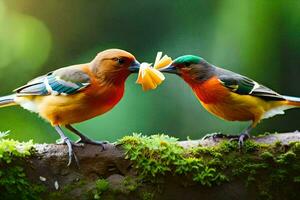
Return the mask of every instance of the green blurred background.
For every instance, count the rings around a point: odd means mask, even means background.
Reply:
[[[34,77],[64,66],[90,61],[99,52],[108,48],[120,48],[130,51],[141,61],[153,62],[157,51],[163,51],[173,58],[185,54],[193,54],[200,55],[213,64],[244,74],[283,94],[300,96],[300,1],[294,0],[279,1],[273,0],[188,0],[164,1],[158,0],[144,1],[100,0],[96,1],[74,0],[0,0],[0,94],[5,95]],[[145,134],[164,133],[184,139],[188,136],[193,139],[199,138],[209,132],[239,133],[248,123],[225,122],[213,116],[205,111],[194,96],[190,88],[178,77],[167,74],[167,80],[155,91],[143,92],[140,86],[135,84],[136,74],[127,79],[125,97],[111,112],[75,126],[92,138],[113,141],[132,132],[141,132]],[[34,114],[17,107],[0,109],[0,131],[11,130],[10,137],[22,140],[34,139],[34,142],[54,142],[58,137],[50,125]],[[299,128],[300,110],[290,110],[286,116],[275,117],[262,123],[254,132],[256,133],[293,131]]]

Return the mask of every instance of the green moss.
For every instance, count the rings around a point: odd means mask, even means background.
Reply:
[[[249,153],[259,151],[262,147],[261,145],[250,140],[246,140],[248,141],[245,141],[243,148],[243,151]]]
[[[290,149],[297,154],[300,154],[300,142],[292,142],[288,145],[292,148]]]
[[[135,134],[132,136],[127,136],[120,140],[119,143],[122,144],[126,152],[127,158],[135,162],[135,167],[138,168],[143,176],[150,176],[154,177],[159,174],[164,174],[171,171],[172,162],[173,164],[178,160],[182,159],[182,155],[184,151],[182,147],[177,144],[177,139],[175,138],[164,135],[143,136],[140,134]]]
[[[201,146],[190,149],[184,149],[178,145],[176,138],[171,137],[164,135],[142,136],[141,134],[135,134],[132,136],[126,136],[118,142],[123,146],[127,158],[131,160],[138,171],[143,180],[153,180],[153,177],[161,177],[165,175],[182,176],[187,177],[205,187],[212,187],[217,185],[224,184],[229,181],[243,180],[246,187],[255,187],[259,192],[261,199],[270,198],[280,194],[284,194],[288,197],[294,197],[296,188],[299,186],[300,180],[299,174],[300,168],[300,142],[293,143],[288,146],[276,141],[273,145],[258,144],[250,140],[246,141],[242,152],[239,151],[237,142],[222,141],[219,145],[211,147],[203,147]]]
[[[20,142],[10,139],[6,139],[7,133],[0,133],[0,190],[2,199],[25,199],[23,200],[32,199],[40,199],[39,196],[44,190],[44,187],[42,186],[32,184],[27,178],[23,168],[21,167],[21,163],[24,158],[31,156],[34,150],[32,141],[26,142]]]
[[[95,183],[95,190],[93,191],[94,197],[94,199],[101,199],[101,195],[109,189],[109,182],[105,179],[98,179]]]
[[[274,159],[274,155],[270,152],[269,151],[264,151],[266,152],[262,152],[260,155],[261,158],[265,160],[273,160]]]
[[[189,152],[178,145],[176,138],[163,135],[142,136],[141,134],[135,134],[132,136],[126,136],[118,142],[122,144],[126,152],[127,158],[135,162],[135,167],[141,172],[141,176],[150,177],[154,177],[160,174],[164,175],[165,173],[184,174],[182,175],[192,174],[193,180],[203,185],[211,186],[215,184],[219,184],[228,180],[226,176],[213,166],[218,162],[217,160],[222,154],[211,148],[199,147]],[[198,158],[192,157],[200,152],[208,156],[212,156],[216,160]],[[225,145],[232,146],[228,143],[222,145],[224,146],[220,146],[221,151],[227,151]]]
[[[277,141],[274,143],[275,147],[281,147],[282,145],[281,141]]]
[[[297,156],[293,151],[289,151],[285,153],[278,156],[276,160],[277,163],[282,164],[288,164],[292,163],[296,158]]]
[[[142,200],[153,200],[155,196],[155,194],[150,192],[144,192],[142,196]]]
[[[126,176],[122,182],[122,187],[126,189],[125,190],[129,192],[133,192],[136,191],[140,184],[138,181],[129,176],[127,176],[127,178]]]

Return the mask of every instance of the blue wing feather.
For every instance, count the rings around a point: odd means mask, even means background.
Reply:
[[[247,77],[235,73],[228,70],[223,69],[216,67],[215,69],[216,74],[223,85],[229,89],[233,92],[234,92],[241,95],[250,95],[262,98],[266,100],[285,100],[285,98],[281,95],[270,89],[258,83]]]
[[[72,73],[82,73],[82,75],[81,79],[75,80],[65,80],[58,75],[56,75],[52,72],[44,76],[38,78],[33,81],[30,82],[26,85],[19,88],[15,90],[18,96],[29,95],[49,95],[53,94],[58,95],[62,94],[67,95],[75,94],[78,91],[83,89],[89,85],[89,78],[84,72],[78,71],[74,70],[76,71],[71,71],[71,74],[67,74],[70,76],[68,77],[72,77]],[[66,76],[66,73],[62,75]]]

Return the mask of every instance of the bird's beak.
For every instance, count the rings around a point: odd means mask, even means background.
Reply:
[[[131,73],[137,73],[139,71],[140,67],[140,63],[136,60],[129,66],[131,67],[128,68]]]
[[[169,65],[164,68],[160,69],[161,72],[164,72],[174,74],[178,74],[177,68],[171,64]]]

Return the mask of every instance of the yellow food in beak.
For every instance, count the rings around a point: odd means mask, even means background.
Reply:
[[[156,89],[158,85],[160,85],[165,79],[164,75],[158,70],[168,65],[172,62],[172,59],[166,55],[162,58],[161,59],[162,53],[160,52],[158,52],[155,62],[154,67],[151,66],[151,64],[144,62],[145,63],[141,63],[139,72],[138,77],[136,83],[141,84],[144,91],[146,91],[152,89]]]
[[[140,65],[140,69],[137,81],[136,82],[136,83],[141,84],[144,91],[157,88],[158,84],[159,86],[165,78],[163,74],[159,71],[151,66],[152,65],[147,63],[143,63]]]
[[[155,70],[156,69],[160,69],[165,67],[172,63],[172,59],[166,55],[165,54],[162,58],[162,52],[158,52],[156,58],[154,65]]]

